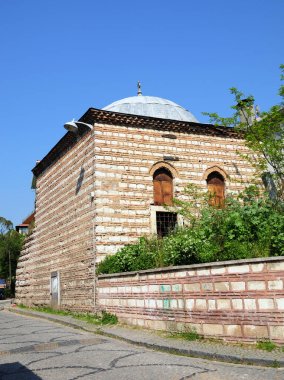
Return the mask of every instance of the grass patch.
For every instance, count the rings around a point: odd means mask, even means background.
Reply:
[[[276,344],[275,344],[272,342],[268,340],[261,340],[263,341],[258,341],[256,345],[257,348],[263,350],[270,352],[276,349],[277,348]]]
[[[199,334],[197,333],[195,329],[186,329],[185,331],[179,332],[172,332],[170,333],[170,337],[174,338],[178,338],[183,339],[189,341],[194,341],[203,339],[203,337]]]
[[[76,319],[84,321],[91,324],[102,325],[112,325],[117,323],[118,321],[117,316],[113,314],[103,311],[99,314],[87,313],[74,312],[65,310],[58,309],[54,309],[50,307],[46,306],[36,307],[28,307],[22,304],[19,304],[18,307],[23,309],[27,309],[35,311],[42,312],[55,315],[68,316],[72,317]]]

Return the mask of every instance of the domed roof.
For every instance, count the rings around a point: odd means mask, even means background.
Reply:
[[[168,119],[183,121],[194,122],[198,122],[196,118],[188,111],[179,105],[169,100],[158,97],[146,96],[139,94],[137,96],[129,97],[119,100],[103,108],[103,110],[123,113]]]

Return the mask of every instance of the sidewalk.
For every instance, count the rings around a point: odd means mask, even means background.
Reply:
[[[66,316],[55,315],[12,307],[8,311],[31,317],[41,318],[64,325],[89,332],[104,335],[113,338],[122,340],[129,343],[169,353],[220,361],[231,362],[243,364],[250,364],[262,366],[284,367],[284,352],[278,350],[271,352],[264,351],[250,346],[243,347],[243,346],[224,343],[198,340],[196,341],[188,341],[183,339],[167,337],[160,333],[154,331],[117,325],[109,326],[99,326],[91,324]]]
[[[12,303],[15,301],[12,299],[7,299],[5,300],[0,300],[0,310],[7,309],[5,308],[10,308]]]

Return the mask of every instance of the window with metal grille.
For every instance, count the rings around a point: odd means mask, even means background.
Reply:
[[[167,235],[176,227],[177,223],[177,215],[176,213],[168,212],[156,212],[156,220],[157,234],[159,237],[163,237]]]

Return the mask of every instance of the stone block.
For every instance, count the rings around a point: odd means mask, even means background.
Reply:
[[[200,292],[200,283],[193,283],[191,284],[184,284],[184,289],[185,291],[196,292]]]
[[[120,305],[120,301],[119,299],[115,299],[111,298],[113,299],[108,299],[106,300],[106,304],[109,306],[118,306]]]
[[[149,285],[148,288],[149,293],[155,292],[159,292],[160,288],[160,286],[158,285]]]
[[[160,291],[163,292],[170,292],[171,290],[171,285],[160,285]]]
[[[203,335],[203,333],[202,324],[196,323],[184,323],[183,326],[183,331],[194,331],[198,333],[199,334]]]
[[[148,293],[148,285],[145,285],[141,286],[141,292],[144,293]]]
[[[144,308],[144,299],[137,299],[136,302],[136,307]]]
[[[251,264],[251,268],[252,272],[260,272],[264,270],[264,264],[262,263],[258,263],[254,264]]]
[[[284,269],[284,261],[278,261],[280,262],[275,261],[277,262],[269,262],[267,263],[267,267],[268,271],[283,271]]]
[[[283,280],[278,279],[276,280],[272,280],[268,281],[268,289],[271,290],[283,290]]]
[[[284,298],[277,298],[276,300],[277,308],[280,310],[284,310]]]
[[[160,321],[154,320],[156,321],[148,320],[146,321],[145,322],[145,326],[151,328],[149,329],[158,330],[167,330],[167,322],[165,321]]]
[[[140,293],[141,291],[141,287],[139,286],[132,286],[132,293]]]
[[[156,301],[152,299],[146,299],[145,302],[145,307],[154,309],[155,307],[156,309]]]
[[[163,308],[165,309],[169,309],[170,307],[170,300],[168,299],[164,299],[163,302]]]
[[[269,328],[270,334],[270,338],[273,339],[279,339],[284,340],[284,326],[274,326],[270,325]]]
[[[220,310],[226,310],[231,309],[230,300],[231,299],[217,299],[217,309]]]
[[[186,272],[187,276],[192,277],[190,276],[195,276],[196,275],[196,271],[194,270],[190,270]]]
[[[221,291],[219,292],[229,291],[229,282],[217,282],[214,284],[215,290],[215,291],[219,291],[217,292]]]
[[[142,319],[137,318],[136,323],[137,326],[144,327],[145,323],[146,322]]]
[[[216,308],[216,300],[214,300],[210,299],[209,301],[208,299],[208,310],[215,310]]]
[[[258,299],[259,310],[260,309],[265,309],[263,310],[270,309],[274,309],[274,301],[273,299],[261,298],[263,299]]]
[[[232,291],[244,291],[245,289],[245,282],[231,282],[231,285]]]
[[[245,264],[241,265],[236,265],[228,266],[227,271],[228,269],[228,273],[234,274],[237,273],[241,273],[239,274],[245,273],[249,273],[249,265]]]
[[[243,308],[243,300],[241,299],[232,299],[232,305],[233,309],[238,310],[242,310]]]
[[[244,309],[247,310],[256,310],[256,300],[254,299],[244,299]]]
[[[248,325],[244,325],[243,328],[244,333],[244,337],[260,339],[264,338],[268,338],[268,330],[267,326],[262,326]]]
[[[197,276],[209,276],[210,274],[210,270],[208,269],[198,269],[197,272]]]
[[[207,323],[203,324],[203,331],[204,335],[211,336],[219,335],[223,335],[223,326],[220,324],[205,324]]]
[[[249,281],[247,282],[248,290],[265,290],[266,288],[265,281]]]
[[[179,278],[182,277],[186,277],[187,273],[184,271],[180,272],[176,272],[175,274],[175,277]]]
[[[195,308],[199,310],[206,310],[207,308],[207,304],[206,299],[196,299],[195,304]]]
[[[187,310],[192,310],[194,307],[194,299],[186,299],[185,302],[185,306]]]
[[[158,308],[163,308],[163,300],[156,300],[157,309]]]
[[[121,286],[117,287],[117,293],[125,293],[126,289],[124,286]]]
[[[201,287],[203,291],[212,291],[213,289],[213,284],[211,283],[201,283]]]
[[[174,292],[178,292],[182,290],[182,285],[180,284],[173,284],[172,287],[172,291]]]
[[[224,335],[228,336],[229,337],[242,337],[242,333],[241,326],[239,325],[224,325]]]
[[[226,272],[226,267],[217,267],[215,268],[211,268],[211,273],[212,275],[225,274]]]
[[[174,309],[177,309],[178,307],[178,303],[176,299],[171,299],[170,302],[170,307]]]

